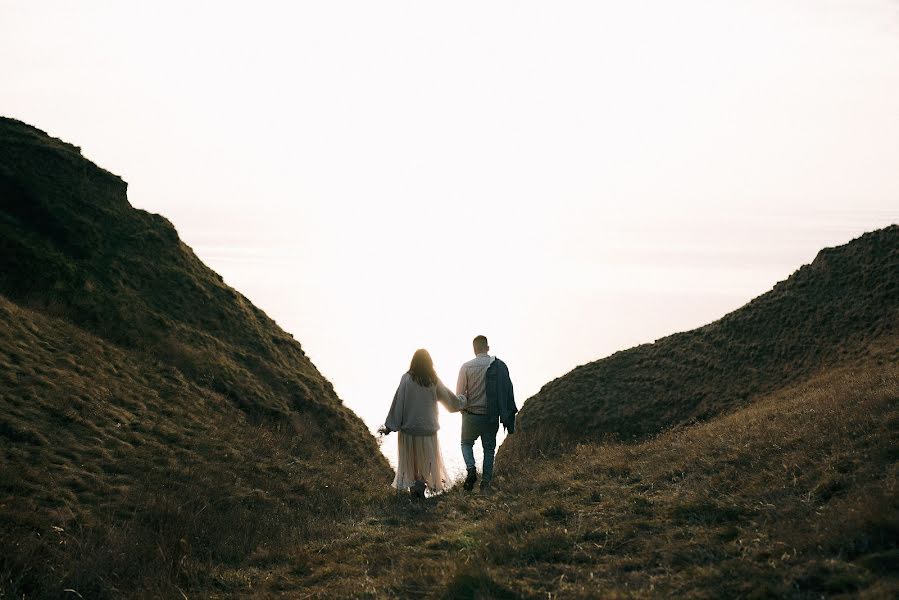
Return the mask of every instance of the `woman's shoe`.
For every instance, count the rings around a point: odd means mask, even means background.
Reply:
[[[410,496],[413,500],[416,499],[425,499],[425,491],[427,487],[427,483],[421,480],[417,480],[409,487]]]

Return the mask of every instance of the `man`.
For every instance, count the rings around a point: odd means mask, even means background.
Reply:
[[[473,449],[475,441],[480,437],[484,455],[480,487],[483,492],[488,489],[492,476],[497,434],[500,420],[509,434],[514,433],[516,408],[514,399],[513,388],[508,369],[504,362],[489,355],[489,346],[486,336],[480,335],[473,339],[475,358],[461,366],[458,378],[456,394],[465,395],[468,400],[462,416],[461,450],[468,471],[463,489],[470,491],[477,480],[477,475]]]

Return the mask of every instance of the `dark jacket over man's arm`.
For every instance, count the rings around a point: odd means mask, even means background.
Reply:
[[[514,433],[515,427],[515,415],[518,410],[515,403],[513,387],[508,368],[505,363],[497,358],[492,363],[488,369],[486,376],[486,388],[488,416],[494,417],[498,416],[503,425],[510,433]]]

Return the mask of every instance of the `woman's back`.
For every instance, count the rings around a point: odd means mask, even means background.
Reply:
[[[439,430],[436,383],[426,387],[416,382],[409,372],[403,374],[400,384],[397,389],[393,404],[385,424],[389,428],[394,431],[400,431],[412,435],[429,435],[435,433]]]
[[[412,487],[413,495],[422,496],[425,483],[433,491],[440,491],[446,488],[448,480],[436,433],[439,429],[437,402],[443,403],[452,412],[460,410],[465,402],[464,397],[458,397],[447,389],[437,377],[429,354],[423,349],[419,349],[414,354],[409,371],[403,374],[381,433],[398,432],[398,449],[397,472],[393,485],[399,490]]]

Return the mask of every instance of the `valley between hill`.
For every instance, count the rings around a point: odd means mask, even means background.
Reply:
[[[501,448],[493,494],[468,494],[458,488],[415,504],[389,489],[390,469],[361,420],[345,407],[296,341],[198,259],[166,219],[130,207],[124,181],[82,158],[80,150],[17,120],[0,121],[0,598],[432,597],[437,598],[897,597],[899,590],[899,229],[894,225],[823,253],[770,292],[714,323],[584,365],[548,384],[522,407],[520,429]]]
[[[239,571],[253,586],[247,595],[295,597],[584,598],[816,598],[834,596],[889,599],[899,593],[899,367],[891,365],[885,368],[840,370],[774,393],[743,409],[713,421],[666,433],[637,444],[615,443],[581,445],[564,456],[505,467],[491,496],[472,495],[456,489],[418,505],[384,496],[362,516],[342,521],[329,538],[296,548],[259,554],[254,569]]]

